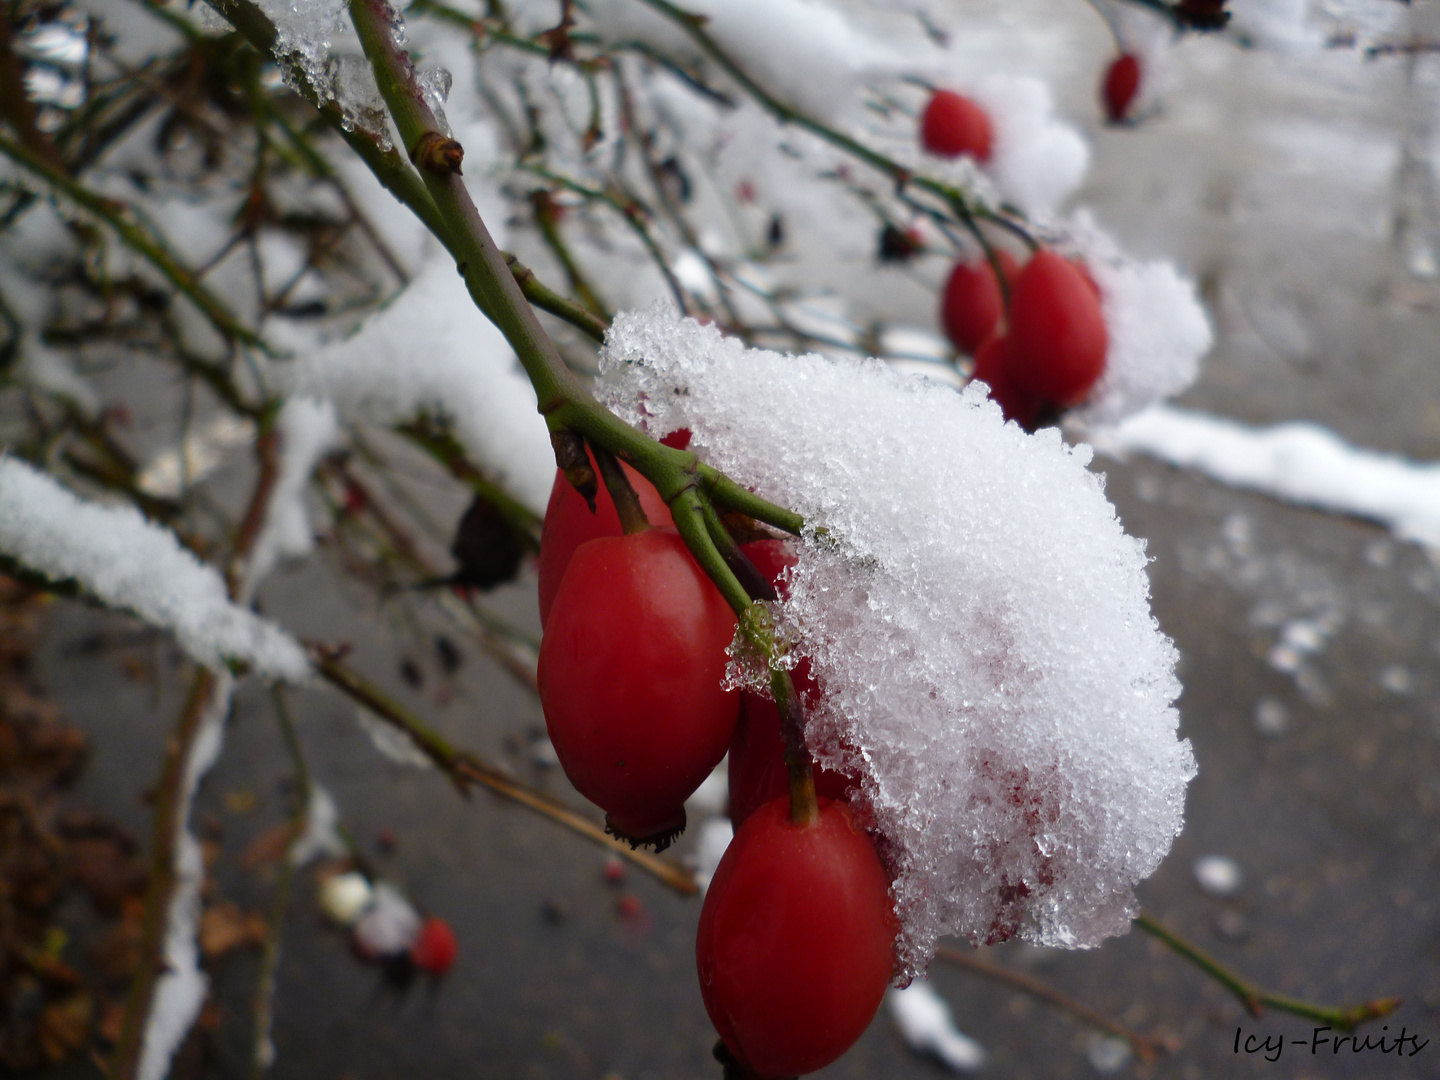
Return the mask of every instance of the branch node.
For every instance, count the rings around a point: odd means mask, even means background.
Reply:
[[[410,152],[410,159],[419,169],[443,176],[462,175],[463,147],[458,141],[431,129],[422,134]]]

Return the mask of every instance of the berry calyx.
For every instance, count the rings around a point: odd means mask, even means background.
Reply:
[[[952,158],[969,155],[982,164],[990,160],[994,138],[993,127],[989,114],[971,99],[949,90],[938,90],[932,96],[921,117],[921,143],[925,150],[938,156]]]
[[[789,800],[781,797],[757,809],[737,833],[717,868],[704,902],[697,937],[697,962],[702,998],[714,1026],[736,1060],[761,1078],[792,1077],[817,1070],[840,1057],[862,1034],[876,1012],[893,972],[893,943],[898,930],[887,877],[874,847],[844,803],[821,798],[818,816],[805,825],[791,822]]]
[[[538,588],[541,624],[545,626],[561,583],[574,553],[584,543],[604,536],[620,537],[623,530],[614,502],[603,482],[596,493],[596,507],[593,514],[584,499],[565,478],[563,472],[557,471],[543,523],[538,564]],[[670,525],[672,521],[668,507],[653,486],[631,467],[621,461],[621,466],[639,498],[643,510],[653,525]],[[594,456],[586,449],[592,468],[596,468]],[[684,431],[687,444],[689,432]],[[678,438],[679,432],[669,437]]]
[[[974,260],[956,264],[948,280],[942,297],[941,321],[947,335],[957,349],[972,355],[999,330],[1004,311],[1004,295],[989,259],[983,254]],[[997,250],[996,255],[1007,285],[1013,282],[1019,271],[1019,266],[1014,257],[1004,250]]]
[[[436,916],[430,916],[425,920],[410,949],[410,961],[416,968],[434,976],[444,975],[453,965],[458,955],[458,942],[452,929],[447,922]]]
[[[1108,336],[1098,292],[1086,271],[1053,251],[1043,250],[1035,254],[1015,280],[1011,296],[1008,338],[1005,348],[1005,366],[1016,389],[1041,404],[1065,409],[1082,401],[1103,372],[1108,346]]]
[[[1130,119],[1130,112],[1140,86],[1142,72],[1139,60],[1134,54],[1125,53],[1113,60],[1107,69],[1101,88],[1101,97],[1108,120],[1112,123],[1120,123]]]
[[[735,626],[734,614],[671,527],[589,541],[576,551],[554,601],[542,641],[538,669],[539,692],[550,738],[565,773],[580,793],[605,810],[611,831],[633,842],[665,846],[685,825],[684,801],[724,756],[739,712],[737,695],[720,687]]]

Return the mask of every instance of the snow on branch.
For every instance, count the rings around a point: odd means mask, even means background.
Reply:
[[[0,552],[55,581],[73,580],[107,606],[128,610],[147,623],[170,630],[193,659],[216,668],[242,661],[267,678],[302,680],[310,666],[299,643],[284,631],[229,601],[220,575],[182,547],[172,533],[149,522],[130,506],[106,506],[81,500],[46,475],[14,457],[0,457]]]

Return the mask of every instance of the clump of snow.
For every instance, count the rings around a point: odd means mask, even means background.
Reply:
[[[1048,85],[1033,76],[987,75],[959,88],[984,108],[994,124],[994,143],[991,160],[984,167],[1001,197],[1031,216],[1049,216],[1083,181],[1090,164],[1090,147],[1077,131],[1054,115],[1052,96]]]
[[[1279,499],[1379,521],[1400,538],[1440,548],[1440,464],[1418,462],[1349,445],[1327,429],[1313,423],[1297,422],[1263,428],[1167,406],[1156,406],[1105,432],[1093,432],[1097,447],[1109,453],[1140,452],[1175,465],[1195,470],[1224,483],[1259,491]]]
[[[276,363],[273,373],[292,393],[332,403],[341,415],[385,425],[411,420],[424,411],[447,419],[476,462],[489,470],[496,481],[537,513],[543,513],[554,477],[554,458],[545,424],[537,411],[534,391],[500,331],[477,309],[448,255],[430,261],[397,299],[363,324],[352,337],[291,361]]]
[[[1181,827],[1185,787],[1195,770],[1189,744],[1176,739],[1174,649],[1150,616],[1143,544],[1124,534],[1082,447],[1068,448],[1053,428],[1032,436],[1007,423],[977,388],[961,392],[901,374],[876,361],[849,362],[747,349],[714,329],[657,312],[618,316],[602,354],[602,397],[620,416],[658,436],[685,426],[693,432],[692,449],[738,482],[806,516],[808,530],[827,529],[827,542],[804,544],[776,619],[795,652],[810,657],[824,695],[806,726],[817,760],[859,779],[893,874],[904,970],[921,971],[942,934],[995,942],[1017,933],[1047,945],[1089,946],[1128,929],[1135,883],[1154,871]]]
[[[422,924],[421,916],[401,891],[389,882],[379,881],[374,885],[371,903],[354,924],[352,930],[356,944],[362,954],[373,957],[386,957],[404,953],[409,949],[419,932]]]
[[[249,445],[255,437],[255,426],[251,420],[228,411],[222,411],[193,426],[178,445],[159,450],[141,469],[136,479],[137,487],[147,494],[160,498],[177,498],[183,495],[188,487],[204,478],[220,466],[231,451]]]
[[[244,586],[238,599],[247,602],[258,585],[282,558],[297,558],[309,554],[314,549],[314,537],[305,503],[305,494],[311,474],[322,457],[340,445],[340,432],[333,405],[302,396],[292,398],[285,403],[276,421],[280,445],[280,467],[271,492],[265,520],[256,538],[244,574]]]
[[[434,764],[417,746],[413,740],[367,708],[357,705],[354,710],[355,718],[378,752],[384,757],[396,764],[423,769],[433,768]]]
[[[292,866],[301,867],[317,857],[336,857],[346,854],[349,849],[338,829],[340,813],[333,797],[322,785],[312,784],[305,813],[303,830],[292,843],[287,856]]]
[[[1085,404],[1072,414],[1074,420],[1085,426],[1112,424],[1188,387],[1198,374],[1200,360],[1214,343],[1210,323],[1192,285],[1169,261],[1140,262],[1123,255],[1113,241],[1095,225],[1089,214],[1081,211],[1057,239],[1060,251],[1079,258],[1101,292],[1102,308],[1109,339],[1105,369]]]
[[[986,1056],[983,1046],[957,1029],[949,1006],[927,983],[917,980],[904,989],[892,989],[886,994],[891,1014],[906,1044],[917,1053],[932,1055],[953,1072],[964,1073],[977,1071],[985,1065]]]
[[[131,611],[149,624],[173,631],[180,645],[199,662],[218,668],[233,660],[246,662],[264,677],[296,681],[307,676],[310,666],[301,645],[281,629],[229,601],[221,576],[180,545],[172,532],[150,523],[131,506],[106,506],[82,501],[44,474],[14,458],[0,457],[0,552],[55,580],[73,580],[107,605]]]
[[[1237,896],[1242,887],[1244,878],[1242,869],[1234,859],[1221,855],[1208,855],[1195,860],[1192,869],[1198,886],[1209,895],[1227,898]]]
[[[324,915],[343,928],[352,926],[373,901],[374,891],[368,879],[357,870],[331,875],[322,882],[318,891],[318,905]]]

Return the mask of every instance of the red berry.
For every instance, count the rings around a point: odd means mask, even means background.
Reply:
[[[1101,95],[1108,120],[1114,124],[1127,120],[1139,87],[1141,78],[1141,68],[1138,58],[1132,54],[1126,53],[1116,58],[1108,67],[1101,89]]]
[[[544,628],[567,568],[576,550],[584,543],[603,536],[620,537],[623,531],[612,499],[602,481],[596,496],[596,511],[592,514],[585,500],[558,469],[543,523],[538,570],[539,578],[538,587],[541,623]],[[637,472],[622,462],[622,468],[639,497],[642,507],[652,524],[659,526],[670,525],[672,520],[667,506],[654,487]]]
[[[410,959],[416,968],[436,976],[443,975],[453,966],[458,954],[458,942],[449,924],[435,915],[426,919],[410,949]]]
[[[589,541],[576,552],[555,599],[540,651],[537,681],[548,732],[564,771],[579,792],[607,811],[612,829],[633,839],[661,842],[684,826],[684,801],[724,756],[737,719],[738,695],[720,688],[736,620],[718,590],[704,575],[673,528],[655,528],[633,535]]]
[[[1097,289],[1084,270],[1049,249],[1038,252],[1017,276],[1012,292],[1005,366],[1016,389],[1040,403],[1066,408],[1083,400],[1103,371],[1108,347],[1108,336]]]
[[[986,383],[990,387],[989,397],[1001,407],[1004,418],[1015,422],[1027,430],[1033,430],[1038,412],[1038,403],[1016,387],[1008,369],[1007,340],[1002,335],[989,340],[976,354],[973,378]]]
[[[780,728],[779,710],[773,700],[759,693],[741,692],[739,716],[730,744],[728,765],[729,813],[734,828],[738,829],[756,808],[788,792],[789,780]],[[798,561],[788,542],[781,540],[761,540],[742,545],[742,549],[760,572],[782,596],[786,593],[782,573]],[[828,798],[843,799],[853,784],[846,776],[828,769],[817,769],[815,775],[817,793]],[[809,660],[802,657],[791,674],[797,692],[807,707],[813,707],[820,697],[819,688],[811,675]]]
[[[972,355],[998,331],[1004,311],[1004,299],[998,280],[988,259],[983,255],[974,261],[957,263],[947,282],[942,299],[941,320],[947,335],[959,350]],[[1007,252],[999,249],[996,254],[1007,283],[1013,283],[1019,269],[1018,262]]]
[[[702,997],[712,1022],[734,1056],[761,1078],[792,1077],[822,1068],[842,1055],[862,1034],[876,1012],[892,974],[893,944],[898,928],[886,874],[869,838],[857,827],[846,804],[821,798],[819,818],[803,826],[790,822],[788,798],[781,797],[756,810],[737,833],[717,868],[703,904],[697,937],[697,963]]]
[[[921,143],[925,150],[938,156],[950,158],[969,155],[982,164],[990,160],[993,141],[993,125],[987,113],[971,99],[947,90],[937,90],[927,105],[921,117]]]

